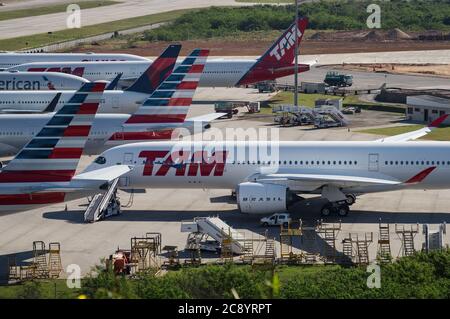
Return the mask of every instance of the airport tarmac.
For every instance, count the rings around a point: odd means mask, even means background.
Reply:
[[[181,220],[189,220],[198,216],[210,216],[217,215],[230,225],[242,232],[249,238],[265,230],[259,224],[260,215],[246,215],[239,213],[234,202],[230,196],[230,190],[190,190],[150,189],[144,194],[135,194],[132,199],[129,194],[119,193],[123,205],[132,202],[132,206],[123,209],[122,215],[114,217],[92,224],[84,224],[83,215],[87,203],[86,199],[79,200],[67,203],[67,212],[64,204],[53,205],[48,207],[20,213],[0,214],[0,278],[5,279],[8,256],[16,256],[18,262],[30,261],[32,257],[32,242],[38,240],[46,242],[60,242],[62,249],[62,262],[64,267],[73,264],[79,264],[83,274],[88,274],[92,266],[100,263],[100,259],[109,256],[119,247],[129,250],[131,237],[142,236],[148,232],[162,232],[162,245],[176,245],[182,252],[187,238],[187,233],[180,233]],[[368,232],[373,234],[373,241],[369,247],[370,260],[374,260],[376,256],[379,218],[391,224],[391,249],[394,257],[400,255],[401,242],[394,228],[396,223],[404,225],[431,224],[434,230],[440,222],[450,222],[450,190],[421,191],[417,190],[404,190],[393,192],[361,196],[353,206],[349,216],[342,219],[342,228],[337,238],[336,247],[338,252],[343,251],[341,242],[350,232],[362,236]],[[356,129],[336,128],[317,130],[306,127],[281,128],[279,134],[281,140],[373,140],[379,136],[358,133]],[[308,200],[295,205],[291,210],[292,217],[301,218],[307,223],[315,223],[320,217],[319,200]],[[247,115],[245,119],[241,118],[234,120],[220,120],[212,126],[222,129],[229,128],[273,128],[273,126]],[[311,252],[323,251],[326,244],[320,235],[316,235],[315,245],[306,247],[298,240],[293,241],[295,249],[302,248]],[[196,105],[191,108],[190,116],[208,113],[213,109],[212,105]],[[420,228],[415,240],[415,248],[420,251],[424,238]],[[79,170],[83,168],[96,157],[83,157]],[[279,228],[269,228],[269,236],[278,239]],[[339,222],[337,217],[331,216],[324,221],[328,222]],[[449,235],[444,241],[449,244]],[[372,113],[365,113],[369,118]],[[208,256],[217,259],[216,255]],[[186,256],[184,251],[180,256]],[[276,250],[280,249],[277,243]]]

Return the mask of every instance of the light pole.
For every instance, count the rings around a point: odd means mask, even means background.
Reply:
[[[294,106],[298,106],[298,21],[299,17],[298,12],[298,1],[300,0],[295,0],[295,41],[294,56],[295,60],[294,73]]]

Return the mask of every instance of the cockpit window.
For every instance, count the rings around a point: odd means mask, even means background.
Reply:
[[[106,158],[102,156],[99,157],[94,161],[96,164],[100,164],[101,165],[106,163]]]

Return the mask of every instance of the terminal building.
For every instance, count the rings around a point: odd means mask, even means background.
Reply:
[[[415,96],[408,96],[406,100],[407,105],[406,112],[406,119],[416,122],[429,123],[441,116],[445,114],[450,114],[450,99],[428,95],[417,95]],[[450,125],[450,120],[448,117],[443,124]]]

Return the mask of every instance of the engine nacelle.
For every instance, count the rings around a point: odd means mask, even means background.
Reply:
[[[251,182],[245,182],[238,185],[236,189],[236,196],[238,207],[242,213],[261,214],[284,212],[288,209],[289,201],[289,191],[287,187],[282,185]]]

